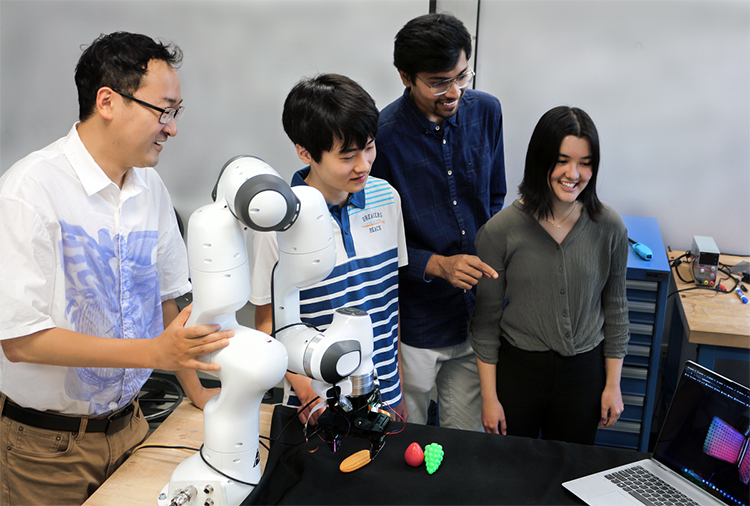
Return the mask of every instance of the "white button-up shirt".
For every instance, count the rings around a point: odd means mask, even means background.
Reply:
[[[161,302],[189,292],[187,256],[167,189],[153,168],[134,168],[128,172],[122,190],[107,177],[85,148],[74,126],[67,136],[20,160],[0,178],[0,339],[9,339],[56,327],[96,336],[122,339],[155,338],[163,329]],[[135,397],[152,371],[143,369],[75,368],[10,362],[0,348],[0,390],[22,406],[65,413],[99,415],[121,408]]]

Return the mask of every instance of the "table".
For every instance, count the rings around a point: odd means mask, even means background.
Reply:
[[[677,305],[688,343],[699,344],[697,362],[713,370],[715,358],[731,358],[737,360],[748,360],[750,353],[744,350],[750,350],[750,304],[744,304],[735,293],[724,294],[700,290],[691,290],[674,295],[678,301]],[[749,258],[740,256],[720,255],[720,262],[726,265],[734,265]],[[697,286],[693,283],[684,283],[677,275],[673,276],[677,290]],[[681,251],[670,251],[668,255],[670,263],[685,252]],[[685,279],[691,279],[688,267],[684,265],[679,271]],[[729,280],[723,282],[728,285]]]
[[[169,481],[172,473],[179,464],[193,453],[174,449],[160,449],[144,448],[137,451],[85,502],[83,506],[156,505],[158,496],[162,489]],[[198,448],[203,442],[203,412],[186,399],[148,438],[144,444],[176,445]],[[267,437],[270,433],[270,425],[273,409],[270,405],[262,404],[260,414],[260,432]],[[265,468],[268,452],[261,444],[261,465]]]
[[[344,438],[339,452],[335,454],[315,438],[305,445],[301,425],[292,409],[277,405],[274,413],[271,430],[272,439],[277,439],[282,427],[288,426],[280,441],[273,444],[263,480],[243,504],[322,504],[331,505],[354,504],[537,504],[548,505],[583,504],[578,498],[561,486],[563,482],[648,457],[647,453],[624,449],[583,445],[510,436],[502,436],[407,423],[401,432],[387,436],[385,445],[375,460],[355,472],[344,474],[339,469],[340,463],[348,456],[368,446],[367,440],[352,437]],[[404,451],[414,441],[423,447],[434,442],[442,445],[445,457],[435,474],[429,475],[424,466],[414,468],[405,464]]]
[[[337,467],[345,457],[367,446],[366,440],[351,437],[344,439],[340,451],[334,455],[322,442],[317,453],[308,453],[306,445],[273,444],[269,456],[261,446],[261,459],[265,475],[244,504],[405,504],[583,504],[562,486],[562,482],[647,457],[645,453],[630,450],[581,445],[486,434],[410,424],[406,424],[402,432],[387,436],[385,447],[373,462],[351,474],[342,474]],[[189,455],[182,451],[144,448],[136,452],[83,505],[88,506],[152,505],[177,465]],[[150,436],[145,444],[165,444],[198,447],[202,441],[202,412],[185,400]],[[261,408],[261,434],[277,437],[283,427],[289,425],[282,438],[285,443],[302,443],[302,427],[291,408],[263,404]],[[438,441],[444,447],[445,459],[435,474],[429,475],[424,468],[412,468],[406,465],[403,456],[406,446],[415,441],[423,445]]]

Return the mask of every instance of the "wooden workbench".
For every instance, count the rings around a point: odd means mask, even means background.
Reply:
[[[750,349],[750,304],[744,304],[735,293],[720,293],[697,289],[682,292],[674,296],[680,301],[677,305],[688,342],[700,345],[698,361],[712,368],[714,359],[718,353],[725,352],[740,357],[735,351]],[[749,258],[726,255],[720,255],[720,262],[726,265],[734,265]],[[677,290],[697,286],[693,283],[682,282],[675,274],[674,279]],[[691,279],[691,274],[687,264],[680,266],[680,273],[686,279]],[[670,263],[685,252],[668,252]],[[733,281],[727,280],[722,283],[728,288],[733,285]]]
[[[175,449],[144,448],[137,451],[85,502],[83,506],[156,505],[159,493],[169,481],[172,473],[179,464],[193,453]],[[203,442],[203,413],[186,399],[149,437],[144,444],[183,446],[198,448]],[[269,436],[273,406],[262,403],[260,414],[260,435]],[[261,444],[260,449],[262,468],[265,468],[268,452]]]

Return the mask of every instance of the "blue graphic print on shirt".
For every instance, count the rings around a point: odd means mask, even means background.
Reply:
[[[82,227],[61,221],[62,238],[61,243],[62,264],[66,279],[66,315],[75,331],[90,335],[121,339],[154,338],[163,330],[163,322],[155,252],[158,242],[158,231],[134,231],[125,236],[110,237],[109,229],[101,229],[98,234],[98,241],[87,233]],[[110,403],[117,402],[117,410],[131,401],[137,394],[151,373],[149,369],[70,368],[65,381],[65,392],[73,399],[91,402],[92,413],[106,413],[113,409]]]

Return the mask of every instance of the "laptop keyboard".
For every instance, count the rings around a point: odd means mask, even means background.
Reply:
[[[651,506],[700,506],[700,505],[640,466],[633,467],[605,475],[605,477],[644,504]]]

